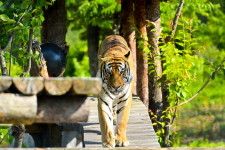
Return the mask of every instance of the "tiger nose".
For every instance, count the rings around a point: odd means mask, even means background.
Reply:
[[[116,90],[118,90],[120,87],[121,86],[111,86]]]

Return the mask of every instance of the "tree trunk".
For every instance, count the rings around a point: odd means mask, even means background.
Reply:
[[[144,51],[147,47],[147,43],[146,36],[147,38],[146,21],[146,20],[145,1],[146,0],[135,0],[135,15],[136,25],[139,31],[138,39],[137,44],[137,67],[137,92],[143,102],[147,107],[149,102],[148,91],[148,64],[147,53]],[[140,44],[140,42],[143,42],[143,44]]]
[[[149,20],[148,35],[149,42],[151,46],[151,55],[150,53],[151,62],[153,63],[153,67],[151,68],[155,71],[150,71],[149,78],[149,103],[150,103],[149,107],[151,112],[152,112],[151,116],[152,118],[155,114],[157,117],[157,119],[152,119],[153,122],[162,122],[162,117],[161,119],[163,108],[162,90],[161,81],[162,73],[162,69],[160,51],[158,45],[159,38],[158,38],[160,34],[160,0],[146,0],[146,4],[147,18]],[[155,131],[162,128],[162,126],[158,124],[159,125],[154,126]]]
[[[44,15],[45,19],[42,25],[43,26],[41,35],[42,43],[52,43],[56,44],[62,48],[65,54],[66,53],[68,52],[68,48],[66,45],[66,41],[65,41],[67,29],[66,28],[66,13],[65,4],[65,0],[56,0],[52,6],[48,6],[48,10],[44,10]]]
[[[89,63],[91,76],[94,77],[96,76],[98,65],[98,58],[97,53],[98,53],[99,37],[99,27],[90,25],[87,27],[88,37],[88,49]]]
[[[134,65],[134,89],[133,94],[137,94],[136,87],[136,80],[137,76],[136,71],[137,66],[136,59],[136,45],[135,32],[132,28],[135,26],[134,23],[134,10],[133,8],[134,4],[133,0],[122,0],[122,22],[122,28],[123,36],[127,42],[130,49],[131,49],[133,57]]]

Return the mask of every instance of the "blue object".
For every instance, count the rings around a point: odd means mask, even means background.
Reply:
[[[65,70],[66,66],[66,54],[64,54],[62,49],[57,45],[52,43],[46,43],[41,45],[41,50],[46,61],[48,73],[50,77],[57,77],[62,76]]]

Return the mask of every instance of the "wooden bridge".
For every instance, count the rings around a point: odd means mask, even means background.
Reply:
[[[99,127],[97,107],[97,101],[95,97],[88,97],[89,94],[97,95],[101,88],[101,80],[97,78],[52,78],[48,79],[38,78],[22,78],[0,77],[0,123],[22,124],[26,124],[26,131],[31,134],[35,142],[35,147],[58,147],[71,148],[77,146],[80,148],[84,147],[87,149],[102,149],[101,140],[101,133]],[[130,142],[129,148],[135,149],[144,148],[160,148],[148,114],[148,110],[138,98],[134,98],[132,104],[130,116],[127,129],[127,135]],[[79,142],[82,144],[73,143],[72,147],[67,145],[72,141]]]
[[[130,115],[127,130],[127,134],[130,144],[127,148],[160,148],[156,135],[152,126],[152,124],[148,114],[148,110],[140,100],[140,99],[136,97],[137,98],[133,98]],[[90,97],[90,110],[88,122],[82,124],[84,127],[84,143],[86,148],[100,148],[102,147],[101,142],[101,135],[99,121],[98,122],[97,102],[96,98]]]

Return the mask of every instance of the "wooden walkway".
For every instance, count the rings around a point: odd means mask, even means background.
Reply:
[[[132,104],[127,130],[127,136],[129,140],[130,144],[127,148],[160,148],[160,146],[157,140],[157,137],[155,133],[150,118],[149,120],[148,110],[140,100],[136,98],[134,98]],[[102,148],[101,141],[101,136],[100,127],[98,119],[97,103],[97,99],[92,97],[91,99],[90,97],[90,111],[89,118],[87,123],[83,123],[84,129],[84,139],[85,147],[88,148]]]

